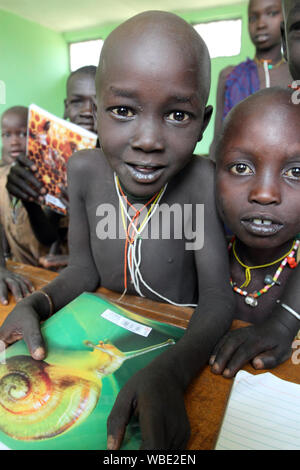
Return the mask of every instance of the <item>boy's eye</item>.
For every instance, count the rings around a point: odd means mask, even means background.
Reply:
[[[189,114],[181,111],[176,111],[172,112],[167,116],[169,120],[173,121],[182,122],[188,120],[190,116]]]
[[[279,13],[280,15],[280,11],[278,10],[272,10],[274,11],[270,11],[269,10],[268,15],[274,17],[278,15]]]
[[[229,169],[231,173],[237,175],[248,175],[253,174],[253,172],[251,168],[246,164],[242,163],[238,163],[233,165]]]
[[[295,167],[288,170],[284,173],[284,175],[290,178],[300,180],[300,167]]]
[[[116,107],[111,109],[112,114],[113,114],[118,117],[120,117],[129,118],[134,116],[134,112],[129,108],[127,107],[123,107],[123,106],[121,107]]]

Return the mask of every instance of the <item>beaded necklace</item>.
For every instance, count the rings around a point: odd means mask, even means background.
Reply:
[[[295,268],[297,264],[295,257],[294,257],[299,247],[300,241],[298,238],[293,243],[292,247],[289,252],[273,262],[263,265],[250,267],[241,262],[236,253],[236,240],[234,236],[229,244],[228,248],[229,252],[232,248],[235,258],[241,266],[245,268],[245,275],[246,279],[244,283],[238,288],[236,284],[231,278],[230,283],[234,291],[235,292],[245,297],[245,303],[252,307],[256,307],[258,304],[258,298],[265,293],[269,291],[269,289],[275,285],[280,285],[278,279],[284,268],[288,263],[291,268]],[[281,263],[276,272],[274,276],[270,275],[266,275],[264,280],[265,286],[261,289],[252,293],[251,294],[241,288],[248,286],[251,280],[251,269],[255,269],[264,268],[276,264],[281,261]]]
[[[269,71],[277,68],[285,62],[285,59],[283,58],[276,64],[274,65],[271,63],[272,61],[268,59],[257,59],[257,57],[255,57],[254,60],[257,65],[263,65],[265,74],[265,84],[266,88],[270,88],[271,84]]]

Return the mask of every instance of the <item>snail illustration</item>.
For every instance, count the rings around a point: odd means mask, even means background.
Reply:
[[[51,438],[68,431],[71,427],[80,423],[93,411],[99,399],[102,387],[102,378],[115,372],[127,360],[174,343],[170,338],[163,343],[135,351],[123,353],[113,345],[100,341],[96,346],[89,341],[84,342],[85,346],[92,347],[93,351],[63,351],[63,354],[57,354],[52,364],[42,361],[36,361],[29,356],[21,355],[8,358],[5,364],[0,364],[0,429],[14,439],[33,441]]]

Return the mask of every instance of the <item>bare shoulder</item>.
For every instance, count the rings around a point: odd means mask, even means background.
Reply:
[[[87,149],[89,150],[84,150],[74,153],[68,162],[68,172],[72,174],[83,173],[86,175],[91,172],[95,172],[100,166],[100,172],[102,167],[106,164],[106,160],[102,153],[100,149]]]
[[[178,192],[195,195],[195,199],[202,200],[213,197],[215,181],[215,163],[208,158],[194,155],[189,163],[175,178],[172,183]]]

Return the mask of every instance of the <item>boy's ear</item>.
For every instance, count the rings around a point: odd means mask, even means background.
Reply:
[[[211,119],[211,118],[213,111],[213,106],[210,105],[205,108],[203,122],[201,129],[201,131],[198,138],[198,141],[201,141],[203,137],[203,133],[204,133]]]
[[[66,119],[68,118],[68,114],[67,109],[68,105],[68,101],[66,98],[64,101],[64,114],[63,118]]]
[[[283,54],[286,61],[287,61],[287,49],[286,40],[285,29],[284,22],[281,22],[280,26],[281,32],[282,42]]]

